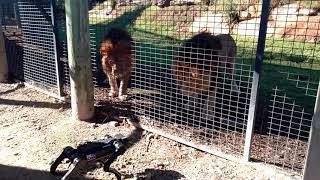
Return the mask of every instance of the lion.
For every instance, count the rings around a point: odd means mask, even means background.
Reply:
[[[178,55],[174,58],[173,62],[173,66],[174,76],[177,83],[181,90],[183,95],[190,96],[194,95],[196,93],[202,94],[207,93],[210,89],[215,87],[218,76],[218,69],[221,67],[225,68],[228,75],[233,76],[234,72],[234,67],[237,50],[236,43],[230,35],[223,34],[215,36],[211,34],[206,32],[202,32],[185,41],[179,51]],[[236,86],[234,81],[232,81],[232,88],[238,90],[238,87]]]
[[[116,28],[112,28],[106,35],[103,40],[101,44],[100,51],[102,67],[104,72],[108,78],[110,88],[109,97],[116,97],[118,96],[120,100],[127,100],[127,89],[129,81],[133,66],[133,56],[132,54],[133,40],[129,34],[125,30]],[[118,89],[117,80],[118,78],[120,81],[120,86]]]

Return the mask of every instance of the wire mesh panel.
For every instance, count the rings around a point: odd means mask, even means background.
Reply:
[[[62,71],[61,78],[65,94],[70,94],[70,79],[69,74],[68,55],[67,42],[66,23],[65,4],[64,0],[55,0],[53,1],[54,5],[54,12],[55,20],[57,24],[57,37],[58,51],[59,63],[60,61]],[[96,38],[98,32],[96,30],[93,23],[89,24],[90,36],[91,59],[92,64],[91,62],[93,77],[93,81],[95,86],[102,84],[105,80],[104,76],[98,71],[98,67],[100,67],[99,58],[101,58],[97,55],[98,49],[97,45],[99,44],[99,40],[97,39]],[[91,4],[91,1],[89,0],[89,4]]]
[[[47,90],[48,91],[60,95],[60,89],[58,71],[56,48],[54,29],[53,13],[52,8],[51,1],[47,0],[40,1],[28,0],[19,0],[18,2],[21,24],[23,40],[23,63],[24,79],[29,83]]]
[[[306,109],[296,104],[296,100],[290,97],[289,98],[285,92],[278,89],[274,89],[268,110],[268,115],[269,121],[265,124],[266,134],[267,135],[255,136],[256,145],[254,148],[254,156],[267,163],[270,163],[281,167],[287,170],[291,170],[297,173],[302,173],[303,168],[307,154],[308,142],[309,135],[313,114],[306,112]],[[262,140],[264,143],[256,143]]]
[[[253,158],[281,166],[301,174],[304,164],[311,122],[319,80],[319,62],[320,58],[318,42],[320,29],[319,1],[311,1],[304,1],[288,2],[271,6],[269,19],[264,61],[260,83],[260,90],[258,116],[256,120],[256,133],[254,139]]]
[[[244,20],[239,24],[239,11],[250,6],[250,4],[234,4],[230,1],[206,2],[165,1],[161,2],[144,1],[124,2],[113,1],[95,2],[89,11],[90,23],[96,39],[97,49],[103,37],[112,28],[122,28],[127,30],[133,38],[134,44],[134,68],[130,85],[129,100],[136,115],[142,124],[184,139],[190,142],[204,145],[213,151],[228,153],[241,156],[243,149],[250,98],[253,70],[260,19],[256,18],[250,21]],[[102,77],[107,77],[101,73]]]

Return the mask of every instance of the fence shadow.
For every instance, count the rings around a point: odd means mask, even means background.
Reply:
[[[23,56],[23,51],[22,36],[20,30],[15,27],[7,27],[4,31],[4,38],[6,51],[8,64],[9,76],[9,80],[17,79],[22,80],[24,77]]]
[[[45,171],[37,170],[33,169],[29,169],[24,167],[11,166],[5,165],[0,165],[0,168],[1,180],[25,180],[30,179],[54,180],[58,180],[59,178],[59,177],[51,175],[49,172]],[[84,178],[82,179],[86,180],[88,179]]]
[[[45,108],[58,109],[62,108],[65,109],[70,108],[70,104],[66,103],[54,103],[46,102],[30,101],[26,101],[16,100],[6,99],[0,98],[0,102],[1,104],[17,106],[25,106],[37,108]]]
[[[170,170],[150,169],[145,169],[145,171],[137,174],[138,178],[143,178],[155,180],[177,180],[183,178],[185,178],[185,176],[180,173],[176,171]],[[131,175],[126,175],[125,178],[132,178],[135,176]]]
[[[15,84],[17,85],[13,86],[13,88],[2,92],[0,92],[0,97],[2,95],[9,94],[16,91],[17,90],[23,87],[23,85],[21,84]]]

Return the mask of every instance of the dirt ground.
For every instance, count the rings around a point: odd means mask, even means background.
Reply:
[[[134,131],[134,127],[129,124],[124,123],[117,126],[112,122],[98,124],[78,121],[73,121],[69,118],[71,113],[70,105],[61,102],[34,90],[25,87],[17,88],[15,84],[0,84],[0,124],[1,128],[0,135],[0,180],[11,179],[58,179],[58,177],[51,176],[49,172],[50,164],[54,158],[58,156],[64,147],[70,145],[74,147],[80,142],[102,138],[107,134],[112,135],[120,133],[127,135]],[[268,179],[299,179],[301,177],[285,174],[272,167],[256,163],[239,163],[223,159],[197,150],[159,136],[150,139],[149,148],[147,152],[147,137],[150,137],[148,132],[143,132],[140,140],[136,143],[122,156],[112,165],[122,173],[124,179],[179,179],[202,180],[208,179],[215,180],[224,179],[228,180],[233,179],[257,179],[261,180]],[[86,179],[110,179],[110,176],[101,170],[96,170],[85,175]]]

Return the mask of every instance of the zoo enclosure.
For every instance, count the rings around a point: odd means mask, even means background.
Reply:
[[[105,77],[101,70],[100,59],[98,52],[100,40],[111,27],[125,27],[134,39],[135,68],[132,76],[130,90],[131,99],[129,101],[133,108],[134,113],[145,127],[218,155],[235,157],[248,156],[254,159],[279,166],[301,174],[307,154],[307,148],[319,78],[319,48],[318,44],[319,30],[319,5],[317,1],[298,1],[294,3],[275,1],[263,5],[261,1],[237,2],[223,0],[205,2],[163,1],[159,2],[139,1],[130,2],[118,1],[90,1],[89,15],[91,42],[91,54],[97,101],[114,101],[100,96],[105,92],[98,87],[106,87]],[[14,76],[58,96],[69,95],[69,77],[68,72],[64,5],[63,1],[43,1],[21,0],[1,4],[2,24],[5,34],[10,73]],[[172,71],[175,56],[181,52],[181,42],[204,29],[215,34],[231,34],[236,41],[237,47],[234,74],[228,74],[223,67],[219,70],[215,88],[203,95],[187,96],[183,95]],[[232,82],[236,82],[241,93],[232,90]],[[262,71],[261,77],[257,76],[260,70]],[[252,137],[252,147],[248,146]],[[263,60],[263,64],[259,61],[260,55]],[[255,107],[257,114],[253,114]],[[199,49],[198,54],[202,54]]]

